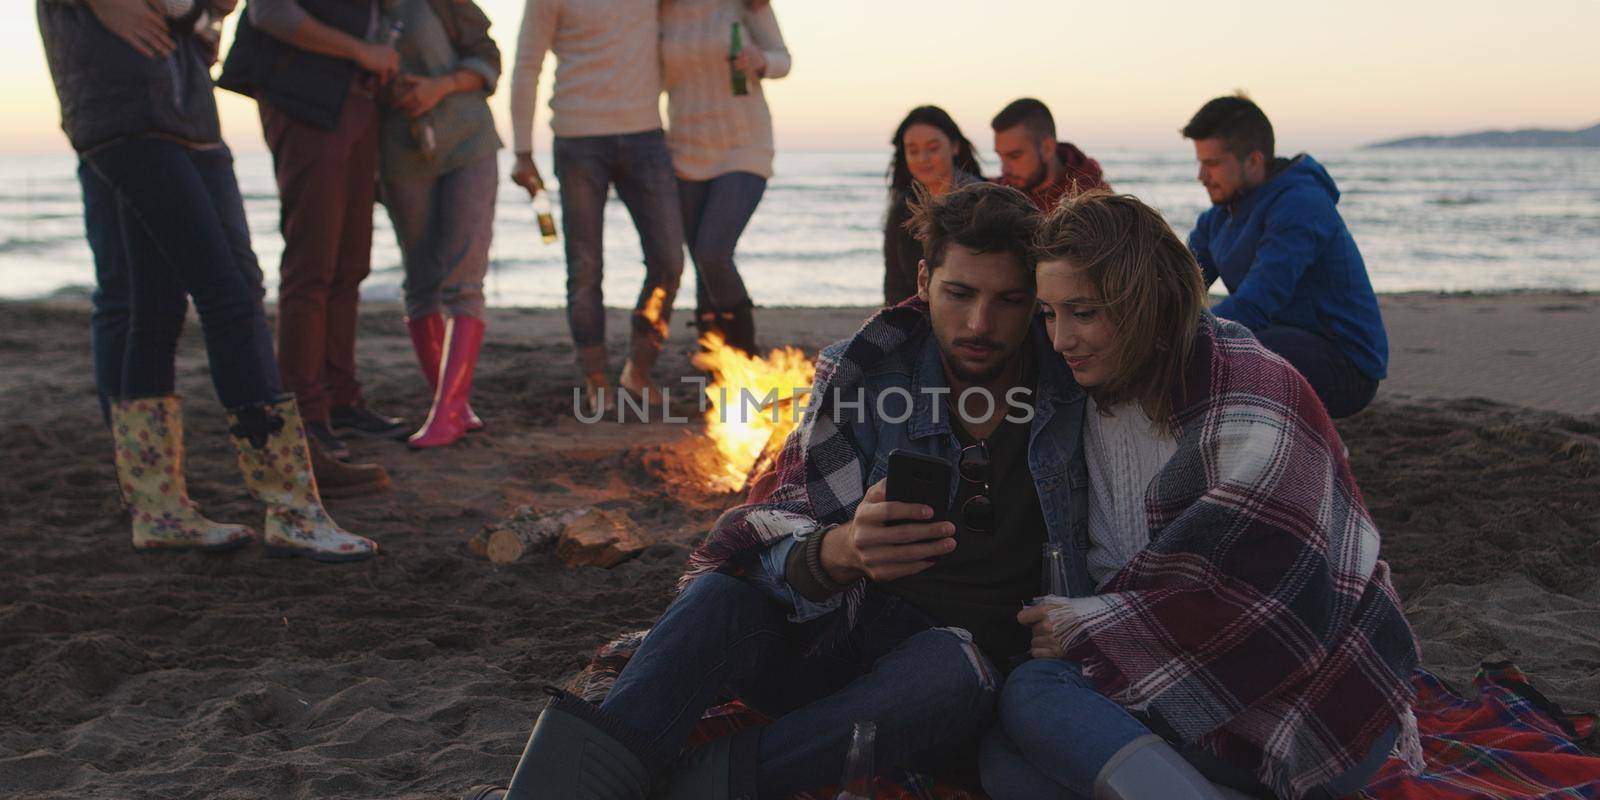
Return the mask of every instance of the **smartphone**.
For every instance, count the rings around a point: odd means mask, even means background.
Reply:
[[[949,493],[953,470],[951,464],[944,459],[910,451],[897,449],[889,454],[886,490],[886,496],[889,501],[919,504],[929,506],[933,511],[933,516],[924,522],[947,521]],[[914,520],[901,520],[890,524],[903,524]]]

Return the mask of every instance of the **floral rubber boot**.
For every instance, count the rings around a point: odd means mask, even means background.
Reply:
[[[218,523],[203,516],[186,491],[181,400],[176,395],[115,401],[109,406],[119,487],[132,519],[132,546],[138,552],[186,550],[224,551],[244,546],[256,538],[248,526]]]
[[[378,543],[342,529],[323,507],[312,468],[304,424],[293,396],[274,402],[228,412],[240,468],[252,496],[267,506],[264,534],[267,555],[282,557],[299,556],[325,562],[343,562],[369,559],[378,553]]]

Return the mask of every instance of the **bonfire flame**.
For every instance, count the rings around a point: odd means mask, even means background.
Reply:
[[[642,309],[634,312],[645,320],[661,339],[665,340],[669,335],[669,323],[663,319],[662,313],[666,297],[666,290],[661,287],[656,287]]]
[[[713,440],[721,457],[721,472],[707,477],[714,487],[729,491],[743,490],[758,460],[772,456],[797,423],[814,377],[814,362],[797,348],[787,347],[772,350],[766,357],[752,356],[726,343],[721,333],[712,330],[700,338],[702,352],[694,357],[693,364],[711,375],[706,388],[710,403],[705,418],[707,435]]]

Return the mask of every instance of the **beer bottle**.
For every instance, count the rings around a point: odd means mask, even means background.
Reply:
[[[542,188],[533,198],[533,204],[542,241],[547,244],[555,242],[557,238],[557,233],[554,220],[552,202],[549,197],[548,190]]]
[[[747,77],[744,71],[737,66],[735,60],[743,49],[742,37],[739,22],[733,22],[731,26],[731,41],[728,59],[730,64],[732,95],[737,96],[744,96],[748,95]]]
[[[876,776],[874,760],[876,725],[871,721],[858,721],[853,725],[852,735],[841,780],[840,790],[833,800],[873,800],[876,795]]]
[[[1042,596],[1070,597],[1071,593],[1068,587],[1066,557],[1062,545],[1055,543],[1045,543],[1043,551],[1043,565],[1040,592]]]
[[[437,151],[437,144],[436,133],[429,114],[425,114],[410,121],[410,130],[414,143],[425,160],[431,161],[435,158]]]
[[[390,47],[394,47],[402,35],[406,27],[402,20],[396,19],[391,24],[387,31],[385,41]],[[377,96],[380,89],[377,76],[372,74],[365,74],[362,79],[363,84],[373,96]],[[393,92],[393,82],[388,87],[389,91]]]
[[[409,129],[413,142],[424,159],[430,161],[435,158],[437,151],[437,139],[430,112],[409,121]],[[392,47],[396,47],[405,29],[404,21],[396,19],[388,30],[387,43]],[[392,99],[396,94],[391,84],[390,95]]]

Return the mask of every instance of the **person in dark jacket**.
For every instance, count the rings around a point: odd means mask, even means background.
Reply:
[[[343,458],[349,451],[335,433],[335,427],[388,436],[405,434],[405,421],[373,412],[366,404],[356,375],[355,346],[360,284],[369,272],[380,119],[374,90],[397,74],[400,56],[380,29],[379,0],[249,0],[217,85],[256,99],[267,144],[273,155],[281,206],[280,226],[285,241],[280,266],[278,338],[280,370],[287,387],[298,395],[310,431],[330,453]]]
[[[921,192],[935,198],[961,186],[984,180],[973,146],[947,112],[937,106],[925,105],[912,109],[900,123],[891,139],[894,155],[889,169],[890,199],[884,230],[884,301],[886,305],[895,305],[917,293],[917,275],[924,253],[920,243],[906,225],[911,216],[910,206]]]
[[[1064,197],[1070,198],[1093,189],[1111,191],[1111,186],[1105,181],[1101,165],[1071,142],[1058,141],[1055,121],[1047,106],[1035,98],[1020,98],[1007,105],[991,121],[994,138],[994,148],[1001,161],[1002,173],[996,181],[1021,190],[1030,196],[1040,211],[1047,213],[1055,208]]]
[[[1387,373],[1388,343],[1379,307],[1361,253],[1336,207],[1340,193],[1329,173],[1312,157],[1303,153],[1291,159],[1275,157],[1272,123],[1255,103],[1242,95],[1213,98],[1199,110],[1181,132],[1193,142],[1200,166],[1198,176],[1214,206],[1201,214],[1187,242],[1202,267],[1208,287],[1220,277],[1230,294],[1213,308],[1216,315],[1246,325],[1264,345],[1289,361],[1308,381],[1334,419],[1353,415],[1369,404]]]
[[[246,545],[256,537],[247,526],[220,524],[204,517],[185,491],[182,405],[175,391],[175,356],[190,297],[200,315],[214,388],[228,414],[241,472],[252,494],[267,506],[264,540],[270,550],[328,561],[361,560],[376,554],[376,543],[341,529],[322,507],[318,486],[347,493],[380,490],[389,482],[380,467],[341,465],[307,443],[294,397],[282,391],[262,304],[262,276],[251,245],[230,151],[223,142],[208,68],[216,51],[210,23],[232,11],[233,0],[198,0],[178,18],[166,18],[146,0],[39,0],[36,10],[46,56],[61,106],[62,126],[78,155],[86,231],[96,266],[92,327],[94,374],[103,414],[113,433],[118,483],[132,519],[132,542],[135,550],[226,550]]]

